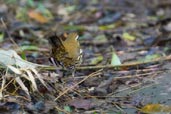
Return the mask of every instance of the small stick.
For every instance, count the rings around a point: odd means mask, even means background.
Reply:
[[[63,92],[57,97],[56,96],[55,101],[57,101],[60,97],[64,95],[73,88],[77,87],[77,86],[86,80],[90,77],[96,76],[100,74],[101,74],[102,69],[99,70],[90,74],[86,77],[74,85],[70,88],[67,89]]]
[[[55,67],[57,68],[56,71],[61,79],[62,75],[63,77],[63,73],[59,70],[61,69],[58,69],[59,64],[57,67],[57,65],[53,58],[50,58],[50,60]]]

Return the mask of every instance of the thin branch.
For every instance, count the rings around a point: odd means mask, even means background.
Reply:
[[[170,61],[171,59],[171,55],[168,56],[164,57],[163,57],[149,61],[141,62],[137,62],[127,63],[119,65],[114,65],[116,66],[110,65],[102,65],[94,66],[90,65],[84,66],[76,66],[76,70],[90,70],[103,69],[107,69],[120,70],[117,68],[122,68],[133,67],[137,67],[141,65],[147,64],[158,63],[166,61]],[[56,70],[56,67],[52,66],[47,66],[46,68],[46,66],[42,68],[39,69],[44,70]],[[62,69],[60,68],[59,68],[57,69]]]

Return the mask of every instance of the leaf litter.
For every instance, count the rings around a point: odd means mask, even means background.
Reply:
[[[31,0],[27,1],[14,1],[9,0],[5,1],[1,1],[0,15],[7,27],[0,26],[0,45],[2,49],[0,49],[0,73],[2,78],[0,80],[1,87],[0,96],[2,101],[0,107],[4,112],[29,113],[118,113],[122,113],[126,114],[135,113],[160,113],[163,109],[166,114],[170,112],[170,97],[170,63],[171,58],[170,53],[170,10],[170,1],[150,1],[146,0],[142,1],[131,1],[127,0],[117,1],[81,1],[35,1]],[[83,60],[81,65],[76,67],[75,77],[72,77],[70,72],[59,67],[54,67],[49,61],[50,48],[45,35],[50,32],[78,32],[79,38],[83,52]],[[58,69],[64,74],[62,78],[55,70]]]

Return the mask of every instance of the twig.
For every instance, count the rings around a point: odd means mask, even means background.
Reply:
[[[22,52],[22,50],[21,49],[13,39],[10,34],[4,21],[3,18],[0,18],[2,24],[5,29],[5,31],[6,31],[9,38],[14,45]]]
[[[162,73],[162,71],[157,71],[155,72],[144,73],[142,74],[130,75],[119,77],[115,77],[112,79],[116,80],[121,79],[132,78],[136,78],[142,76],[151,75],[155,73],[156,74]]]
[[[153,83],[155,84],[151,84],[138,89],[133,91],[129,92],[129,94],[132,94],[143,89],[144,89],[157,85],[159,85],[159,83]]]
[[[113,92],[107,95],[108,96],[110,96],[114,94],[128,90],[139,86],[143,84],[141,83],[137,85],[136,85],[126,88],[123,89],[115,92]],[[129,93],[130,94],[137,91],[147,88],[152,86],[157,85],[156,83],[154,84],[148,85],[144,87],[141,88]]]
[[[142,62],[127,63],[126,64],[116,65],[115,66],[111,65],[106,65],[92,66],[78,67],[75,68],[78,70],[83,70],[94,69],[98,69],[113,68],[122,68],[126,67],[137,66],[151,63],[160,62],[167,61],[171,60],[171,55],[168,56],[159,58],[154,60]]]
[[[143,62],[139,62],[127,63],[119,65],[114,65],[116,66],[110,65],[106,65],[92,66],[87,66],[89,65],[85,66],[76,66],[76,70],[90,70],[103,69],[107,69],[120,70],[117,68],[133,67],[134,66],[135,67],[146,64],[153,63],[157,63],[171,60],[171,55],[168,56],[159,58],[154,60]],[[56,70],[56,67],[52,66],[44,66],[46,67],[41,67],[40,70]],[[62,68],[57,68],[60,69]]]
[[[117,105],[121,105],[113,102],[111,103],[119,110],[124,113],[126,112],[120,107]]]
[[[55,99],[56,102],[61,96],[65,95],[68,91],[72,90],[72,88],[74,88],[86,80],[91,77],[96,76],[102,73],[99,73],[103,70],[101,69],[97,71],[92,73],[77,83],[71,87],[67,89],[57,97]]]

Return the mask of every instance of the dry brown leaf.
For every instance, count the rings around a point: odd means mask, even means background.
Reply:
[[[87,110],[93,108],[94,106],[93,102],[91,100],[87,99],[83,99],[79,98],[81,99],[74,99],[68,103],[69,105],[74,107],[78,109],[83,109]]]
[[[38,22],[43,23],[47,23],[49,20],[39,12],[35,11],[36,10],[32,10],[28,12],[28,16],[32,19],[36,20]]]
[[[141,112],[146,113],[153,113],[166,112],[164,113],[168,112],[171,112],[171,106],[160,104],[150,104],[146,105],[140,109]]]

